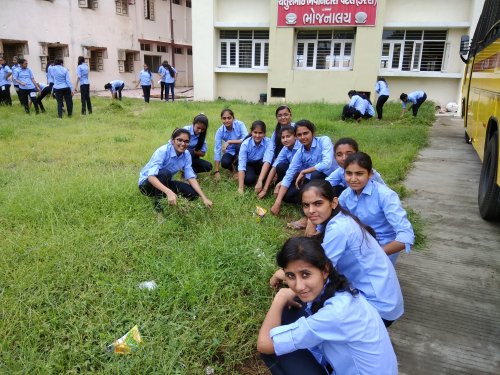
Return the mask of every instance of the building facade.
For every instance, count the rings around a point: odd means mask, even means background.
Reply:
[[[376,78],[380,75],[386,78],[391,90],[391,100],[399,100],[399,93],[425,89],[430,100],[443,105],[450,102],[459,103],[461,82],[464,66],[459,56],[461,35],[472,33],[485,0],[421,0],[417,1],[385,0],[193,0],[194,95],[196,100],[212,100],[218,98],[258,101],[261,93],[266,93],[269,103],[321,101],[335,103],[347,101],[347,91],[352,89],[365,92],[373,98]]]
[[[72,82],[76,82],[76,69],[78,56],[85,56],[90,69],[91,90],[102,90],[105,83],[117,79],[124,80],[127,89],[135,86],[138,74],[146,62],[155,74],[162,61],[166,60],[178,70],[177,86],[192,86],[191,0],[17,0],[3,3],[0,21],[0,52],[10,66],[13,55],[27,59],[37,81],[46,82],[45,69],[49,61],[62,58],[71,75]]]

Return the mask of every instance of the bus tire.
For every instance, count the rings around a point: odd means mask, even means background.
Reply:
[[[467,131],[465,129],[464,136],[465,143],[470,144],[472,143],[472,141],[468,134],[467,135]]]
[[[500,221],[500,188],[496,182],[497,178],[498,152],[498,133],[496,130],[487,143],[482,165],[478,193],[478,202],[480,214],[482,218],[488,221]]]

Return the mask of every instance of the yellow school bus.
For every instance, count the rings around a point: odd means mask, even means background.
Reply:
[[[473,37],[470,43],[467,36],[462,38],[461,54],[462,60],[466,63],[462,91],[462,115],[464,119],[465,137],[466,142],[471,143],[482,161],[478,193],[478,202],[480,215],[486,220],[495,221],[500,221],[500,164],[499,160],[500,152],[499,134],[500,114],[500,0],[486,0]],[[467,52],[466,59],[462,56]]]

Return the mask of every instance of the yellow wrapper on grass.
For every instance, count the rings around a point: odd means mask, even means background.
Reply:
[[[141,344],[142,345],[143,341],[139,332],[137,324],[123,336],[119,339],[113,342],[113,343],[110,347],[110,351],[112,351],[116,354],[129,354],[133,351],[137,350]]]
[[[267,212],[267,210],[266,209],[259,206],[256,206],[256,209],[254,213],[253,214],[256,219],[257,223],[258,222],[264,217]]]

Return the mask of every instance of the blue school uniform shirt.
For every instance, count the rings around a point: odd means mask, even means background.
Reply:
[[[384,81],[377,81],[375,87],[375,92],[380,96],[384,95],[388,96],[390,95],[389,90],[388,84]]]
[[[423,91],[417,91],[413,92],[412,91],[409,95],[408,93],[408,101],[406,102],[402,102],[402,108],[405,109],[408,102],[412,103],[413,105],[417,104],[417,100],[422,98],[425,94],[425,92]]]
[[[188,148],[193,151],[198,142],[199,136],[199,135],[194,132],[194,126],[192,125],[188,125],[184,127],[184,129],[188,130],[190,134],[190,143]],[[200,151],[206,153],[207,151],[207,145],[206,140],[205,140]]]
[[[326,175],[328,175],[334,171],[338,166],[333,157],[333,145],[331,139],[326,136],[321,136],[317,137],[314,137],[309,152],[302,144],[293,157],[289,167],[282,181],[282,186],[289,188],[296,174],[303,170],[314,166],[318,172],[322,172]],[[310,174],[308,174],[304,177],[310,179]]]
[[[301,144],[298,140],[296,140],[294,145],[290,148],[286,147],[283,147],[273,163],[272,167],[276,167],[278,164],[282,163],[286,163],[290,164],[293,158],[293,157],[299,148],[300,148]],[[272,143],[272,138],[271,141]]]
[[[362,292],[366,299],[378,312],[383,319],[390,320],[395,320],[401,317],[404,311],[403,297],[398,279],[393,265],[375,238],[361,228],[352,217],[340,212],[327,223],[322,245],[325,253],[339,273],[345,275],[352,286]],[[317,229],[322,230],[321,225]]]
[[[325,180],[331,184],[333,186],[337,186],[339,185],[344,187],[344,188],[348,186],[348,185],[345,179],[345,172],[344,168],[340,167],[336,168],[331,174],[326,177]],[[372,177],[369,179],[372,179],[380,183],[385,185],[385,183],[380,174],[374,169],[372,169]]]
[[[174,71],[174,76],[172,76],[167,68],[165,68],[165,82],[168,83],[174,83],[175,81],[175,74],[177,73],[176,69],[172,67],[173,73]]]
[[[25,68],[27,69],[22,69],[22,68],[14,70],[14,79],[15,79],[24,83],[26,84],[24,86],[16,82],[16,85],[19,85],[19,88],[25,90],[35,89],[36,86],[34,84],[32,80],[34,79],[33,73],[29,67]]]
[[[142,86],[151,86],[152,82],[152,73],[148,70],[141,70],[139,74],[139,79],[141,87]]]
[[[156,150],[149,161],[140,172],[138,184],[140,186],[147,180],[149,176],[157,176],[160,170],[165,169],[173,175],[177,173],[179,170],[183,170],[185,179],[197,178],[192,168],[192,161],[190,153],[186,150],[178,156],[170,140],[166,145],[162,146]]]
[[[339,292],[325,302],[323,307],[314,314],[307,317],[301,317],[297,321],[287,325],[278,326],[270,331],[270,336],[273,341],[275,353],[279,356],[301,349],[320,349],[325,359],[334,368],[335,374],[348,375],[372,375],[377,374],[394,375],[398,373],[396,356],[387,331],[377,312],[365,299],[362,295],[353,296],[348,292]]]
[[[11,83],[11,82],[7,77],[9,73],[12,73],[12,71],[9,66],[5,64],[6,65],[0,66],[0,86],[10,85]],[[3,89],[4,88],[0,88],[2,91]]]
[[[215,136],[214,161],[220,161],[221,157],[222,146],[222,142],[225,142],[229,140],[243,140],[248,133],[244,123],[238,120],[234,119],[232,129],[230,132],[223,123],[217,131]],[[236,153],[236,145],[233,144],[229,144],[226,149],[226,153],[234,156]]]
[[[112,93],[118,92],[117,91],[124,83],[124,81],[120,80],[114,80],[110,82],[111,86],[111,89]]]
[[[166,72],[167,72],[166,68],[164,68],[161,64],[158,70],[158,74],[160,74],[161,78],[161,82],[165,82],[166,78]]]
[[[357,95],[353,95],[349,104],[349,106],[354,108],[359,111],[362,115],[364,115],[366,111],[366,105],[365,101],[361,96]]]
[[[77,70],[77,77],[79,78],[80,84],[80,85],[89,84],[89,78],[88,80],[89,72],[89,68],[87,64],[85,63],[81,63],[83,64],[78,65]]]
[[[264,137],[261,142],[257,145],[251,136],[242,142],[238,156],[238,171],[246,171],[247,162],[253,162],[262,160],[263,163],[267,162],[270,164],[272,163],[273,155],[270,138]]]
[[[67,88],[69,87],[73,92],[73,87],[71,83],[68,69],[67,69],[61,65],[55,65],[52,69],[52,75],[54,79],[54,84],[53,88],[56,89],[62,89]]]
[[[366,99],[364,99],[366,107],[366,111],[365,114],[367,113],[368,115],[373,116],[375,113],[375,111],[371,103]]]
[[[343,191],[339,198],[339,204],[361,220],[365,224],[371,227],[375,231],[377,240],[382,247],[387,244],[395,240],[405,244],[405,249],[408,254],[414,242],[414,233],[406,213],[396,192],[384,185],[372,180],[370,180],[365,187],[359,196],[349,187]],[[395,265],[399,252],[388,256]]]
[[[14,81],[14,79],[16,72],[17,71],[22,69],[20,64],[13,64],[11,68],[12,72],[13,84],[16,88],[17,87],[20,85],[18,83]]]
[[[50,85],[51,82],[52,84],[54,83],[53,70],[54,66],[53,65],[49,65],[47,69],[46,75],[47,81]]]
[[[274,155],[276,144],[276,133],[274,130],[271,136],[272,145],[273,149],[272,152],[273,150],[273,155]],[[291,125],[289,126],[292,126],[292,128],[295,128],[295,123],[293,122],[289,124]]]

